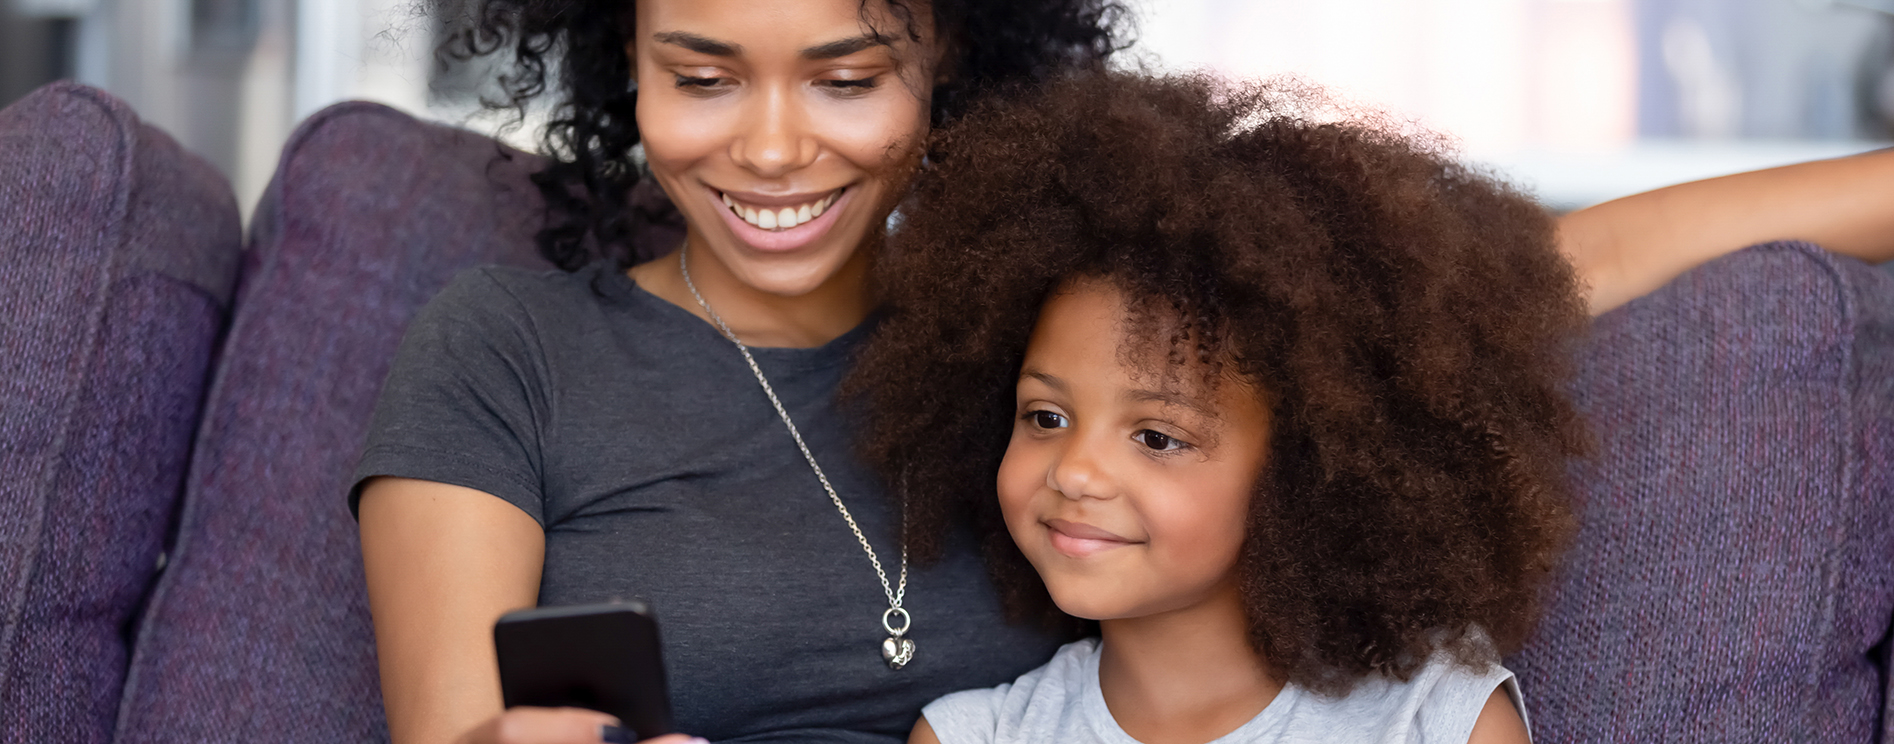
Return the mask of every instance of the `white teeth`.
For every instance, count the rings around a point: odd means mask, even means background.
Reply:
[[[786,207],[775,210],[765,209],[759,210],[740,204],[726,194],[721,195],[724,203],[732,212],[748,223],[764,230],[786,230],[806,223],[823,214],[838,198],[840,192],[835,192],[815,202],[794,207]]]

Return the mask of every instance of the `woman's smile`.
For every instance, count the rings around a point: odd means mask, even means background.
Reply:
[[[712,195],[723,207],[722,218],[736,238],[754,250],[765,252],[790,252],[807,246],[823,238],[846,210],[852,189],[842,188],[826,192],[770,196],[748,192],[722,191],[710,188]]]

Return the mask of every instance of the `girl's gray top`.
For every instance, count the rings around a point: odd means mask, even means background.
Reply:
[[[1466,744],[1480,712],[1495,689],[1503,688],[1524,717],[1523,703],[1512,673],[1495,664],[1483,672],[1470,670],[1437,655],[1406,683],[1371,677],[1342,698],[1324,697],[1290,684],[1253,719],[1210,744],[1318,744],[1335,741],[1362,744]],[[1063,646],[1050,662],[1006,685],[951,694],[926,706],[923,713],[942,744],[1057,742],[1095,742],[1103,744],[1138,744],[1113,720],[1098,683],[1099,641],[1095,637]]]
[[[639,288],[624,273],[600,266],[570,274],[484,267],[461,275],[419,313],[411,325],[379,401],[350,505],[365,478],[386,474],[465,486],[502,498],[538,521],[547,532],[540,605],[572,605],[635,597],[648,600],[658,617],[676,718],[682,731],[715,739],[751,741],[888,741],[904,739],[925,703],[954,690],[998,684],[1045,662],[1060,640],[1007,624],[970,538],[963,536],[940,564],[913,572],[905,605],[912,612],[916,657],[904,670],[889,670],[880,655],[885,597],[866,556],[818,482],[735,347],[701,319]],[[899,561],[895,504],[853,455],[848,425],[834,398],[852,352],[870,331],[867,325],[814,349],[755,349],[753,354],[894,581]]]

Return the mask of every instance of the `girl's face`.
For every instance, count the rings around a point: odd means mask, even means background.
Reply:
[[[1187,368],[1164,374],[1164,348],[1153,350],[1147,359],[1126,357],[1126,299],[1113,285],[1096,279],[1072,282],[1044,304],[1017,383],[1017,419],[996,483],[1008,531],[1041,576],[1060,609],[1078,617],[1100,620],[1142,617],[1186,609],[1236,589],[1234,569],[1243,543],[1250,495],[1266,461],[1270,416],[1255,387],[1230,378],[1208,390],[1199,370]]]
[[[923,41],[910,42],[907,22],[890,14],[884,5],[853,0],[637,0],[634,36],[628,47],[638,88],[636,116],[649,169],[689,222],[689,238],[699,257],[706,252],[740,282],[773,295],[796,296],[812,291],[837,274],[869,237],[879,235],[889,210],[907,186],[928,128],[935,56],[925,6],[917,3],[914,13]]]

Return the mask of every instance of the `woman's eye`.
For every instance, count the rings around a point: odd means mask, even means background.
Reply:
[[[1183,449],[1188,446],[1185,442],[1153,430],[1145,429],[1136,433],[1133,438],[1151,450],[1160,451],[1174,451]]]
[[[861,94],[870,91],[879,85],[879,77],[869,77],[858,79],[834,79],[825,81],[826,85],[839,93],[850,94]]]
[[[676,76],[676,88],[716,88],[725,79],[716,77],[693,77],[680,74]]]
[[[1066,425],[1063,416],[1050,411],[1040,410],[1026,412],[1024,418],[1035,426],[1042,429],[1053,429],[1062,428]]]

